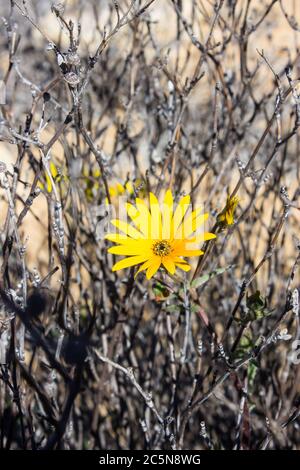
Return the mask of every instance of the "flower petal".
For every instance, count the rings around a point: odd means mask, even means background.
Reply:
[[[151,256],[151,252],[150,247],[145,246],[142,244],[137,242],[135,243],[125,244],[117,246],[114,246],[108,249],[108,252],[113,254],[120,255],[125,255],[129,256],[136,255],[140,255]]]
[[[200,214],[201,208],[199,208],[194,211],[184,220],[182,224],[179,228],[176,234],[176,238],[186,238],[188,237],[198,229],[207,219],[209,214],[208,213],[202,214]]]
[[[133,256],[125,258],[118,262],[114,264],[113,268],[112,266],[112,271],[115,271],[123,269],[145,262],[147,258],[148,257],[143,255],[139,255],[137,256]]]
[[[147,260],[147,261],[142,264],[136,273],[134,277],[135,278],[136,278],[138,274],[142,271],[147,269],[148,268],[149,268],[153,261],[153,257],[151,257],[151,258]]]
[[[175,235],[177,231],[189,207],[190,201],[190,197],[191,196],[187,195],[183,197],[182,197],[179,202],[175,210],[173,218],[173,232]]]
[[[173,215],[173,198],[171,190],[167,190],[164,197],[162,213],[162,239],[170,239],[171,237],[171,230]]]
[[[136,229],[131,225],[125,222],[118,219],[114,219],[110,221],[112,222],[111,223],[121,231],[127,235],[135,239],[138,239],[143,238],[143,235]]]
[[[58,174],[58,171],[54,163],[52,162],[50,162],[49,167],[52,177],[55,179]]]
[[[203,233],[196,236],[197,237],[191,237],[193,238],[186,240],[191,243],[195,243],[199,244],[205,241],[207,241],[216,238],[216,235],[212,233],[208,232],[203,232]]]
[[[142,208],[142,211],[140,210],[130,203],[126,203],[126,209],[129,216],[130,217],[137,228],[144,236],[148,238],[149,237],[150,229],[150,214],[147,207],[144,207],[148,210],[148,215],[144,208]]]
[[[181,263],[176,263],[176,267],[180,268],[181,269],[186,272],[190,271],[191,267],[188,263],[184,263],[185,262]]]
[[[159,268],[161,264],[161,259],[158,257],[153,257],[153,261],[147,270],[146,275],[146,276],[148,280],[152,278],[155,275]]]
[[[172,257],[165,257],[163,258],[162,259],[162,263],[163,265],[169,273],[173,275],[175,273],[176,267],[174,261],[170,258]]]
[[[205,253],[201,250],[190,250],[184,249],[177,255],[188,257],[196,256],[200,256],[204,254]]]
[[[150,192],[149,195],[150,204],[151,220],[151,237],[154,241],[161,238],[161,227],[162,229],[161,213],[159,203],[156,197],[153,193]]]
[[[138,198],[136,198],[136,204],[139,215],[138,219],[139,229],[145,235],[148,239],[151,235],[151,215],[148,208],[146,204],[142,199]]]
[[[115,243],[124,244],[128,242],[133,240],[133,239],[125,235],[118,233],[109,233],[111,234],[107,234],[104,238]]]

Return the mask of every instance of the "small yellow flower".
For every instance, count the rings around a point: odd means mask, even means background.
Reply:
[[[112,199],[116,198],[120,196],[125,196],[129,199],[133,198],[134,197],[136,193],[141,197],[145,194],[142,193],[143,189],[144,184],[140,181],[142,180],[135,180],[134,185],[129,179],[123,186],[122,184],[118,182],[114,185],[113,186],[109,186],[109,190],[110,198]],[[105,201],[107,205],[109,204],[108,199],[106,197]],[[139,184],[137,187],[137,183]]]
[[[154,193],[149,192],[150,209],[144,200],[136,197],[136,205],[126,204],[127,212],[134,225],[115,218],[111,222],[121,233],[108,234],[105,238],[117,244],[107,250],[113,254],[127,256],[114,265],[112,270],[116,271],[136,265],[140,265],[137,274],[145,269],[147,279],[152,278],[161,266],[171,274],[175,273],[176,267],[188,272],[192,267],[182,258],[202,255],[203,253],[196,245],[215,237],[214,233],[195,233],[208,217],[207,213],[203,214],[200,208],[191,212],[186,216],[187,211],[190,206],[190,196],[184,196],[173,211],[173,196],[169,189],[165,194],[162,209]]]
[[[237,195],[232,197],[228,196],[225,208],[222,211],[217,217],[217,220],[222,226],[226,226],[233,225],[234,221],[234,216],[235,210],[240,200]]]
[[[90,165],[85,164],[83,167],[82,172],[84,183],[84,190],[86,197],[89,202],[93,201],[94,199],[99,193],[101,187],[100,182],[101,173],[99,168],[98,167],[94,168]]]
[[[54,182],[60,182],[68,179],[67,178],[60,170],[59,171],[55,164],[51,161],[49,164],[49,169]],[[38,185],[43,191],[46,187],[47,192],[50,193],[52,192],[52,182],[47,172],[45,170],[45,181],[46,185],[45,186],[43,182],[39,181]]]
[[[114,186],[110,186],[109,189],[109,193],[111,197],[116,197],[122,195],[126,190],[124,186],[121,183],[117,182]]]

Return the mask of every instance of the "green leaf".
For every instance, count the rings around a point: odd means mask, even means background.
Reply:
[[[250,296],[247,295],[246,299],[246,303],[248,311],[247,312],[245,316],[242,320],[247,322],[252,321],[259,320],[268,316],[272,313],[271,311],[267,309],[267,300],[261,294],[259,290],[258,289],[255,293]]]
[[[175,305],[177,304],[171,304],[173,305],[169,305],[165,307],[165,310],[168,312],[172,313],[176,313],[180,311],[182,307],[183,306],[179,304]]]
[[[247,375],[248,375],[249,384],[249,388],[252,389],[253,387],[254,382],[258,369],[258,365],[256,361],[252,360],[251,360],[248,365]]]
[[[254,344],[251,331],[249,329],[249,331],[243,334],[236,349],[234,353],[234,358],[237,359],[243,359],[247,353],[248,354],[254,347]]]
[[[201,286],[206,283],[213,278],[233,268],[234,266],[235,265],[230,265],[224,268],[218,268],[193,280],[190,285],[190,287],[195,288],[197,288]]]
[[[195,304],[196,303],[191,303],[190,309],[192,313],[198,313],[199,311],[199,305]]]

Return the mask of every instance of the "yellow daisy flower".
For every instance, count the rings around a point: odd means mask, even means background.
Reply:
[[[161,266],[171,274],[175,273],[176,267],[188,272],[192,267],[182,258],[201,255],[204,253],[196,246],[205,241],[214,238],[216,234],[201,232],[197,229],[208,219],[208,214],[201,213],[201,209],[197,209],[187,214],[190,204],[190,196],[184,196],[179,202],[174,212],[174,204],[172,194],[169,189],[165,194],[162,209],[154,193],[149,193],[150,209],[144,200],[136,197],[136,206],[126,203],[126,210],[134,225],[118,219],[110,221],[122,234],[116,233],[107,234],[105,238],[117,244],[107,250],[112,254],[127,256],[113,265],[112,271],[116,271],[136,265],[140,265],[136,275],[145,269],[147,279],[151,279]]]
[[[235,210],[240,200],[238,196],[234,196],[232,197],[228,196],[227,199],[226,205],[222,212],[217,216],[217,221],[223,226],[233,225],[234,221],[234,216]]]

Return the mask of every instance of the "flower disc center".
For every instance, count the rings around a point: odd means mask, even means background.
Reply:
[[[162,257],[170,254],[172,250],[170,243],[166,240],[161,240],[154,243],[152,248],[155,255]]]

